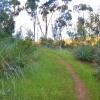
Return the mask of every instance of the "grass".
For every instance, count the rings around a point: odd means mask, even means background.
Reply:
[[[73,83],[71,75],[68,71],[66,67],[56,58],[48,52],[47,52],[40,50],[36,52],[35,53],[35,58],[30,58],[30,57],[28,54],[27,56],[31,61],[31,63],[26,66],[25,67],[21,69],[22,73],[17,75],[16,73],[10,73],[7,78],[7,76],[3,75],[0,76],[0,100],[75,100],[73,88]],[[41,55],[40,59],[37,61],[39,55]]]
[[[89,97],[90,95],[91,100],[100,100],[100,95],[99,97],[100,91],[100,82],[98,82],[94,76],[95,69],[93,67],[92,68],[90,64],[81,62],[75,59],[71,52],[70,52],[66,50],[53,50],[45,49],[48,51],[56,54],[60,56],[66,60],[66,61],[72,65],[78,75],[79,75],[86,85],[87,90],[89,90],[89,95],[90,93]]]
[[[52,50],[45,48],[41,48],[41,47],[36,51],[23,57],[27,57],[29,63],[22,68],[21,67],[20,73],[16,73],[12,72],[8,74],[6,72],[5,75],[0,75],[0,100],[75,100],[74,93],[73,81],[70,73],[67,69],[65,65],[60,62],[56,57],[51,54],[51,52],[65,59],[68,63],[72,65],[78,75],[79,75],[86,85],[87,90],[89,90],[89,95],[91,99],[89,100],[100,100],[100,95],[99,97],[100,89],[100,84],[93,75],[95,70],[87,63],[84,63],[77,60],[73,57],[72,53],[66,50],[61,50],[55,49],[57,50]]]

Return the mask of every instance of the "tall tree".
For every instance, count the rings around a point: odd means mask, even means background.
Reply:
[[[34,16],[31,18],[36,19],[37,19],[37,22],[42,34],[42,36],[47,38],[48,33],[48,29],[51,21],[53,18],[53,14],[56,12],[63,12],[68,9],[68,2],[72,0],[63,0],[59,1],[64,3],[63,4],[61,7],[60,4],[58,0],[48,0],[45,2],[41,4],[41,2],[39,2],[39,0],[38,1],[37,3],[37,0],[27,0],[26,5],[25,5],[28,12],[31,14],[33,13]],[[41,22],[38,16],[41,16],[43,20],[45,23],[45,27],[46,28],[42,27],[43,22],[41,25]],[[41,5],[39,6],[37,6],[37,4]],[[38,12],[35,11],[39,11],[40,12]],[[48,18],[49,15],[50,18]],[[37,12],[36,13],[35,13],[33,12]]]
[[[93,13],[89,16],[91,24],[91,29],[94,33],[94,35],[98,36],[100,32],[100,12],[94,13],[96,12]]]
[[[42,17],[42,18],[45,23],[45,31],[44,35],[46,39],[48,34],[48,29],[50,22],[51,21],[53,16],[53,12],[55,12],[57,8],[58,2],[57,4],[57,0],[50,0],[48,1],[47,1],[39,7]],[[50,19],[48,19],[48,14],[50,17],[50,13],[51,15]]]
[[[63,14],[61,14],[63,15],[59,17],[55,22],[53,29],[53,31],[55,31],[54,35],[56,36],[54,37],[58,37],[61,42],[60,43],[60,47],[62,47],[62,32],[64,28],[64,27],[68,27],[69,24],[72,18],[71,14],[69,13],[71,12],[67,12]]]
[[[94,35],[94,36],[98,37],[98,36],[100,33],[100,12],[99,11],[95,12],[97,11],[90,13],[89,14],[88,19],[86,21],[86,28],[88,29],[89,33],[90,36]]]
[[[19,12],[23,9],[21,8],[20,7],[20,1],[16,0],[10,0],[9,3],[10,5],[13,9],[12,13],[14,16],[19,15]]]
[[[13,19],[13,16],[11,15],[9,15],[4,12],[2,12],[1,20],[2,18],[1,23],[2,28],[4,31],[5,32],[9,34],[12,34],[14,31],[15,24],[14,26],[15,22]]]
[[[0,33],[5,33],[12,34],[14,31],[15,24],[14,17],[19,14],[19,13],[22,9],[20,7],[20,2],[17,0],[0,0],[0,30],[1,32]]]
[[[54,36],[58,38],[59,38],[60,42],[60,48],[62,48],[62,32],[65,26],[66,28],[69,24],[72,18],[71,13],[69,12],[71,12],[68,8],[68,2],[72,0],[63,0],[62,5],[59,5],[57,8],[57,9],[59,12],[60,16],[56,19],[54,24],[53,31],[54,32],[53,35]]]
[[[13,17],[10,13],[11,11],[10,6],[8,1],[4,0],[2,0],[0,3],[0,33],[5,33],[12,34],[14,31],[14,27],[15,23]]]
[[[84,13],[85,15],[86,11],[91,12],[94,10],[88,5],[84,4],[78,4],[80,5],[75,5],[73,8],[73,10],[78,12],[79,14],[78,18],[77,27],[78,36],[81,36],[82,38],[82,43],[84,41],[86,34],[86,28],[85,30],[86,26],[85,28],[85,22],[86,22],[84,17]],[[83,15],[81,16],[80,16],[82,11]]]
[[[37,2],[39,2],[39,0],[27,0],[26,5],[25,3],[25,8],[29,16],[30,15],[31,16],[31,20],[33,20],[33,25],[34,33],[33,31],[34,35],[34,40],[35,42],[35,37],[36,31],[35,33],[36,28],[35,30],[36,26],[37,14],[37,6],[38,8]]]
[[[45,37],[47,38],[48,33],[48,29],[50,21],[52,21],[52,20],[54,13],[60,12],[59,13],[59,14],[63,13],[67,13],[66,12],[68,9],[68,2],[73,1],[71,0],[59,0],[61,1],[55,0],[50,0],[48,1],[41,6],[40,8],[42,9],[42,14],[41,12],[44,22],[45,20]],[[50,13],[51,15],[50,19],[48,19],[48,14],[50,17]],[[62,4],[62,5],[61,6],[61,4]],[[57,15],[57,17],[58,17],[58,16]],[[55,35],[54,34],[54,36],[55,36]]]

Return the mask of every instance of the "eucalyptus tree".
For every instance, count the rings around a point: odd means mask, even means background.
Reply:
[[[22,9],[20,6],[21,2],[20,4],[20,1],[16,0],[10,0],[9,3],[11,8],[13,8],[12,13],[14,16],[19,15],[19,13]]]
[[[75,5],[73,8],[73,10],[78,12],[79,16],[78,17],[77,28],[78,36],[80,37],[81,35],[82,39],[82,43],[84,41],[84,37],[85,37],[87,32],[86,31],[86,25],[85,24],[86,22],[84,14],[87,12],[85,11],[92,12],[93,10],[89,5],[83,4],[78,4],[80,5]],[[81,14],[82,11],[82,16]]]
[[[13,17],[11,13],[11,9],[9,3],[9,1],[5,0],[0,0],[0,33],[5,33],[12,34],[14,32],[14,28],[15,26],[14,27],[15,23]]]
[[[89,18],[90,18],[91,22],[91,29],[94,33],[94,35],[98,36],[100,32],[100,12],[95,13],[95,12],[91,14]]]
[[[7,14],[5,14],[7,13],[2,10],[1,12],[0,19],[0,33],[5,33],[12,34],[14,32],[14,28],[15,26],[14,25],[15,23],[12,16]]]
[[[28,16],[29,14],[32,18],[34,25],[33,23],[34,27],[34,40],[35,38],[35,28],[38,24],[38,28],[39,27],[42,34],[42,37],[46,37],[47,38],[48,27],[50,23],[50,19],[48,23],[47,19],[48,21],[48,17],[47,17],[50,12],[54,11],[55,5],[53,5],[53,2],[57,0],[50,0],[43,3],[44,4],[40,4],[41,3],[41,1],[37,0],[27,0],[26,4],[25,5],[26,11],[28,12]],[[42,16],[43,21],[45,21],[45,28],[42,27],[41,22],[39,19],[39,16]],[[36,26],[36,22],[37,20],[37,24]],[[44,28],[45,32],[43,30]],[[39,3],[40,5],[40,6],[39,7]]]
[[[57,0],[51,0],[47,1],[44,3],[39,7],[41,15],[42,15],[42,19],[45,23],[45,32],[44,35],[46,39],[48,34],[48,29],[51,19],[52,21],[53,14],[57,9],[58,4]],[[51,13],[51,16],[49,20],[48,16],[50,16]]]
[[[73,0],[58,0],[60,1],[56,0],[50,0],[48,1],[41,6],[42,10],[42,13],[41,13],[43,17],[43,19],[45,22],[45,37],[47,37],[49,24],[50,24],[50,21],[52,21],[52,17],[54,20],[53,15],[54,13],[58,12],[59,14],[58,16],[56,16],[56,20],[58,20],[58,17],[59,18],[59,21],[61,19],[59,15],[61,14],[67,13],[66,12],[68,9],[68,3],[72,1]],[[51,16],[49,20],[49,21],[47,21],[48,19],[48,15],[50,15],[51,13]],[[52,31],[54,32],[56,28],[54,29],[52,25]],[[55,32],[53,35],[54,36],[56,36]],[[52,24],[54,24],[53,22]],[[48,23],[47,24],[47,22],[48,22]]]
[[[40,1],[38,0],[27,0],[26,5],[25,3],[25,8],[29,16],[31,16],[31,20],[33,20],[33,26],[34,30],[33,35],[34,33],[33,37],[34,35],[34,42],[35,40],[35,31],[36,27],[37,13],[37,9],[38,5],[36,4]]]
[[[71,21],[72,17],[70,13],[71,12],[67,12],[63,14],[59,17],[59,18],[55,20],[55,23],[53,29],[55,36],[56,36],[60,39],[58,40],[62,40],[62,34],[61,34],[64,28],[69,26],[69,24]]]
[[[60,2],[63,2],[63,5],[60,5],[59,0],[48,0],[43,3],[40,2],[42,1],[36,0],[27,0],[26,5],[25,3],[25,8],[26,8],[28,13],[30,14],[34,21],[34,25],[37,18],[38,27],[40,28],[40,29],[43,37],[47,38],[48,34],[48,29],[50,24],[53,18],[53,20],[54,20],[53,16],[55,12],[59,12],[60,15],[61,12],[66,13],[65,11],[68,10],[68,2],[72,0],[60,0]],[[45,27],[42,26],[43,22],[42,21],[41,22],[39,18],[41,15],[42,19],[45,23]],[[34,37],[35,35],[35,25],[34,27]]]
[[[0,33],[5,33],[12,34],[14,31],[15,24],[14,17],[19,14],[19,12],[23,9],[21,8],[20,7],[20,1],[16,0],[0,0],[0,30],[1,32]]]
[[[91,13],[89,13],[88,19],[86,21],[86,27],[89,31],[89,35],[92,36],[93,35],[97,37],[98,38],[99,33],[100,35],[100,11],[98,9],[96,13],[96,11]]]
[[[62,5],[59,5],[57,8],[57,9],[59,12],[60,16],[56,19],[52,28],[52,30],[54,38],[58,39],[57,38],[60,40],[60,49],[62,46],[62,32],[64,28],[69,26],[72,18],[71,14],[71,10],[68,9],[68,3],[72,1],[70,0],[62,0]]]

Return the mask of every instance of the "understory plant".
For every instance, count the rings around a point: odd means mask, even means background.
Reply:
[[[19,67],[23,67],[29,62],[29,58],[28,57],[30,57],[30,58],[33,57],[33,52],[37,51],[36,50],[36,45],[33,44],[32,41],[28,40],[22,40],[17,38],[13,39],[15,38],[6,38],[6,39],[0,42],[0,71],[1,73],[6,71],[10,71],[8,70],[12,71],[12,70],[14,71],[19,69]],[[30,56],[27,56],[28,55]]]
[[[96,49],[96,48],[89,45],[81,44],[83,45],[78,46],[75,50],[75,56],[76,58],[81,60],[84,61],[94,62],[95,60],[95,58],[96,60],[98,55]]]

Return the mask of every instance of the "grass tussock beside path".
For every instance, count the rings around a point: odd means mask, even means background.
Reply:
[[[75,100],[73,89],[73,81],[71,75],[68,71],[66,67],[55,57],[48,52],[43,52],[42,50],[38,50],[37,53],[36,58],[40,52],[42,55],[38,61],[36,63],[32,58],[33,62],[23,68],[22,69],[22,76],[19,76],[19,78],[16,74],[12,73],[8,76],[10,77],[0,76],[0,100]]]
[[[90,100],[100,100],[100,95],[99,97],[100,91],[100,82],[98,82],[94,76],[95,69],[90,66],[92,65],[89,65],[89,64],[78,61],[73,57],[72,53],[66,50],[52,50],[46,49],[46,50],[55,54],[56,54],[64,59],[72,66],[74,67],[72,68],[74,68],[76,72],[80,77],[86,85],[87,90],[88,90],[90,95],[88,96],[92,99]]]

